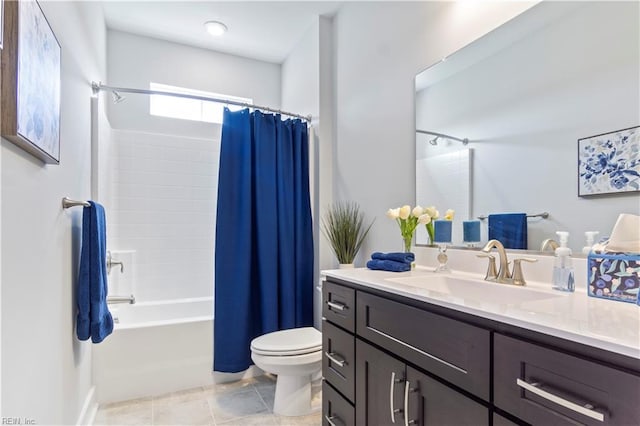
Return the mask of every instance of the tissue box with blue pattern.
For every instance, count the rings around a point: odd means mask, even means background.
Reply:
[[[632,253],[604,252],[592,251],[588,256],[588,294],[591,296],[606,299],[626,302],[640,304],[639,292],[640,288],[640,254]]]

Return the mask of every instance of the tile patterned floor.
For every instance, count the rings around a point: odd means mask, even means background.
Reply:
[[[299,417],[283,417],[272,413],[273,401],[275,390],[275,378],[270,376],[262,376],[237,382],[196,388],[170,394],[110,404],[100,407],[96,416],[94,425],[204,425],[227,426],[288,426],[321,425],[321,389],[320,380],[312,384],[312,406],[317,410],[313,414]]]

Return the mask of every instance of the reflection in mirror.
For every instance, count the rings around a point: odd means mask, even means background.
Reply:
[[[620,213],[640,214],[639,192],[600,196],[578,197],[578,139],[640,125],[640,30],[637,18],[640,13],[640,2],[542,2],[451,56],[416,76],[416,129],[470,140],[466,147],[456,140],[436,139],[437,145],[430,144],[434,136],[416,132],[416,203],[425,206],[435,205],[442,212],[451,207],[457,211],[454,227],[454,245],[462,245],[462,221],[503,212],[534,214],[549,212],[549,218],[533,217],[526,220],[528,250],[539,250],[546,239],[555,238],[555,231],[570,231],[569,245],[577,254],[585,244],[585,231],[600,231],[600,236],[607,237]],[[482,241],[487,242],[487,220],[482,220]],[[426,242],[425,234],[417,234],[417,244]]]

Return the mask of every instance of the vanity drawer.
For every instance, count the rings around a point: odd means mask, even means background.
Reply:
[[[322,426],[351,426],[355,424],[355,411],[353,406],[336,391],[325,381],[323,381],[322,388]]]
[[[362,337],[385,348],[400,357],[447,381],[488,401],[490,397],[490,357],[491,337],[489,331],[481,328],[366,293],[357,291],[357,334]]]
[[[348,399],[353,402],[354,401],[355,381],[355,338],[350,334],[324,320],[322,329],[323,345],[322,374],[324,378]]]
[[[324,281],[323,286],[323,306],[322,311],[323,317],[332,323],[341,327],[351,332],[354,332],[355,326],[355,290],[329,281]]]
[[[500,334],[494,334],[494,402],[496,406],[531,424],[552,425],[578,424],[593,425],[640,425],[640,377],[600,364]]]

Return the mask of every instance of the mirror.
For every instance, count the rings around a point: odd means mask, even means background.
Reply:
[[[640,4],[636,2],[542,2],[505,24],[416,76],[416,203],[425,206],[435,205],[441,214],[450,207],[455,209],[453,245],[462,245],[462,221],[501,212],[517,212],[532,215],[549,212],[548,218],[534,217],[527,218],[528,250],[539,250],[543,241],[548,238],[557,239],[555,231],[570,231],[569,246],[578,254],[585,244],[585,231],[600,231],[600,237],[608,235],[620,213],[640,214],[640,192],[631,192],[596,196],[578,197],[578,140],[640,125],[640,31],[637,19],[640,12]],[[481,221],[482,243],[488,240],[487,219]],[[416,235],[418,244],[427,242],[426,233]],[[469,145],[461,143],[466,137]]]

